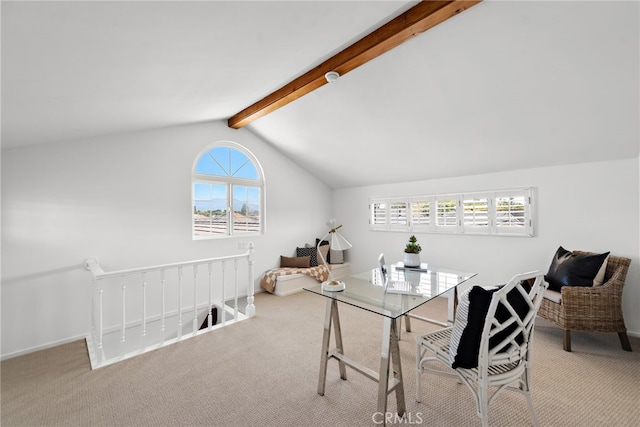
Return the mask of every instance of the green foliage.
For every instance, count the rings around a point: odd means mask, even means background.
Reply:
[[[194,207],[194,214],[198,214],[201,215],[208,217],[212,217],[216,218],[226,216],[226,210],[223,210],[217,209],[213,211],[209,210],[203,211],[199,210]]]
[[[421,248],[420,244],[417,243],[417,239],[413,234],[409,239],[409,244],[408,242],[404,251],[406,253],[413,253],[417,254],[421,252],[422,248]]]

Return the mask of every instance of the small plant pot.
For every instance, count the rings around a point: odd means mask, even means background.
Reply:
[[[420,267],[421,264],[420,255],[419,253],[404,253],[403,263],[405,267]]]

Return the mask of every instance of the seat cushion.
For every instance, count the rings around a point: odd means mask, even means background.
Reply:
[[[588,255],[584,254],[575,254],[567,250],[560,246],[554,256],[548,272],[545,276],[545,280],[549,283],[549,289],[560,292],[562,286],[594,286],[594,280],[600,271],[610,252],[599,254]]]
[[[555,291],[550,289],[546,289],[543,295],[544,298],[557,304],[561,304],[562,298],[562,296],[561,292]]]

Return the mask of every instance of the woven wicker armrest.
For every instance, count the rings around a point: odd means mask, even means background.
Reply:
[[[595,287],[563,286],[561,291],[562,295],[562,304],[565,310],[565,315],[570,318],[579,313],[580,316],[584,316],[589,312],[594,316],[601,310],[612,312],[619,311],[621,299],[623,283],[619,282],[611,281],[606,285]]]
[[[621,294],[624,283],[619,281],[609,280],[602,285],[594,287],[574,286],[563,286],[561,289],[562,297],[562,301],[566,301],[568,299],[588,297],[598,297],[605,298],[617,294]]]
[[[563,286],[562,291],[562,306],[564,314],[564,321],[563,328],[574,330],[588,330],[617,332],[621,330],[625,330],[621,304],[622,290],[624,283],[617,281],[609,281],[606,285],[595,287],[581,287]]]

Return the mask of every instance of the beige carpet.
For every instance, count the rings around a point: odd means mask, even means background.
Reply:
[[[325,397],[316,393],[325,299],[305,292],[284,297],[262,294],[256,296],[257,317],[105,368],[91,371],[84,340],[1,362],[1,426],[373,426],[375,422],[377,384],[349,368],[347,381],[340,381],[336,361],[330,361]],[[541,426],[636,426],[640,424],[640,340],[631,337],[632,353],[622,351],[616,334],[574,333],[572,354],[562,351],[562,332],[539,318],[536,327],[533,367],[533,397]],[[480,426],[474,403],[466,386],[444,377],[425,374],[425,390],[422,403],[415,403],[415,335],[437,327],[413,320],[413,333],[403,332],[400,345],[405,382],[408,419],[403,425],[448,426]],[[378,316],[341,304],[340,309],[346,353],[377,371],[381,336],[381,320]],[[490,425],[495,426],[524,426],[532,425],[524,398],[516,393],[505,392],[497,398],[490,411]],[[446,302],[436,300],[422,307],[420,313],[445,318]],[[395,396],[390,395],[390,409],[395,410]]]

